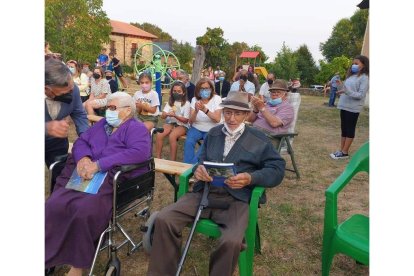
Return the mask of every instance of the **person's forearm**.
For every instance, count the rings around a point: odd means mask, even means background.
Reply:
[[[189,120],[191,124],[192,123],[196,121],[196,117],[197,117],[198,110],[197,110],[193,109],[195,110],[191,110],[191,115]]]
[[[265,108],[264,107],[261,111],[262,114],[265,119],[269,125],[270,125],[274,128],[278,127],[282,125],[283,125],[282,119],[281,121],[277,116],[273,115]]]
[[[188,123],[189,119],[181,116],[175,116],[176,119],[181,122],[185,124]]]
[[[257,118],[257,113],[256,113],[252,111],[253,112],[250,112],[246,120],[249,122],[254,122]]]
[[[204,111],[203,111],[213,122],[218,123],[221,121],[221,110],[219,109],[213,112],[211,111],[207,108],[206,107]]]

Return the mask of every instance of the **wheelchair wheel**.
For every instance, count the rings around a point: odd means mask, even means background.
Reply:
[[[149,218],[145,224],[145,225],[147,228],[147,230],[143,236],[143,245],[144,251],[148,254],[150,254],[151,253],[153,237],[154,229],[155,229],[154,224],[156,218],[159,212],[157,211],[153,213],[152,213]]]

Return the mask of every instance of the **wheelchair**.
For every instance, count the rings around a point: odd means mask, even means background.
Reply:
[[[92,276],[98,253],[108,248],[108,261],[106,266],[104,275],[109,276],[120,276],[121,264],[116,252],[127,243],[128,246],[128,256],[142,246],[148,244],[147,240],[141,240],[139,243],[135,242],[122,226],[119,221],[123,216],[141,206],[147,205],[134,213],[135,217],[140,217],[146,219],[150,218],[150,209],[154,191],[155,179],[155,164],[152,156],[150,159],[141,163],[121,166],[115,174],[113,181],[113,204],[112,217],[107,228],[101,233],[91,267],[88,275]],[[120,176],[125,173],[130,172],[136,169],[145,167],[149,170],[146,173],[123,181],[119,181]],[[118,229],[123,237],[123,241],[116,243],[114,241],[114,234]],[[151,131],[151,146],[153,135],[159,132],[163,132],[163,128],[153,128]],[[141,231],[145,232],[148,226],[141,226]],[[107,241],[104,245],[105,236]]]
[[[155,179],[155,164],[152,156],[147,160],[138,164],[131,164],[117,167],[113,179],[113,201],[112,216],[106,229],[101,233],[90,269],[88,275],[92,276],[96,264],[98,253],[107,249],[108,251],[108,260],[106,266],[104,275],[113,276],[120,276],[121,264],[116,252],[125,245],[128,245],[128,256],[142,246],[147,247],[150,242],[147,238],[138,242],[134,241],[124,228],[120,223],[120,219],[128,213],[133,212],[135,217],[140,217],[146,219],[150,218],[150,209],[154,191]],[[58,164],[66,161],[68,155],[63,155],[55,159],[56,161],[49,166],[49,183],[52,183],[52,178],[53,170]],[[140,168],[146,168],[149,170],[143,174],[127,179],[122,179],[126,173],[131,172]],[[163,128],[155,128],[151,130],[151,146],[154,133],[163,132]],[[123,240],[115,243],[114,235],[119,230]],[[148,228],[148,220],[145,226],[140,227],[141,231],[145,232]],[[49,271],[53,274],[54,267]],[[53,187],[51,187],[51,192],[53,191]],[[151,155],[152,153],[152,145],[151,147]]]

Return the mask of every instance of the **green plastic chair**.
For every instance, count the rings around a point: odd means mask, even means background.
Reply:
[[[365,265],[369,265],[369,218],[360,214],[353,215],[340,224],[338,224],[337,217],[337,198],[339,193],[357,173],[363,171],[369,173],[369,142],[365,142],[351,159],[343,172],[328,188],[325,192],[326,199],[324,225],[322,255],[322,276],[329,275],[330,269],[334,255],[338,253],[344,254]]]
[[[239,268],[239,276],[253,276],[253,262],[254,252],[261,253],[260,234],[258,224],[258,214],[259,200],[264,192],[265,188],[261,187],[254,187],[249,207],[249,222],[245,234],[245,240],[247,248],[240,253],[238,262]],[[210,219],[200,219],[196,227],[195,231],[214,238],[218,238],[222,235],[219,226]],[[189,169],[179,176],[179,188],[177,196],[179,198],[187,193],[189,188],[189,179],[193,174],[192,169]]]

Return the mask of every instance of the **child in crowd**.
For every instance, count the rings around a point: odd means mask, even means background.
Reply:
[[[160,104],[158,94],[156,91],[152,90],[152,78],[151,74],[145,73],[141,73],[138,79],[141,89],[134,94],[133,99],[135,100],[136,104],[137,111],[138,117],[145,125],[149,131],[156,126],[158,122],[159,108]]]
[[[122,67],[120,63],[120,60],[115,57],[113,53],[110,53],[109,56],[110,57],[113,68],[113,70],[118,78],[120,79],[123,89],[127,89],[128,87],[128,83],[126,79],[123,74]]]
[[[170,160],[176,161],[177,147],[177,139],[182,136],[185,135],[189,127],[190,107],[190,103],[187,99],[187,92],[184,83],[176,81],[172,86],[170,90],[170,97],[163,110],[161,117],[162,119],[166,119],[166,123],[163,125],[164,131],[163,133],[158,133],[156,137],[156,157],[161,159],[161,154],[163,145],[163,141],[166,136],[169,136],[170,152]]]

